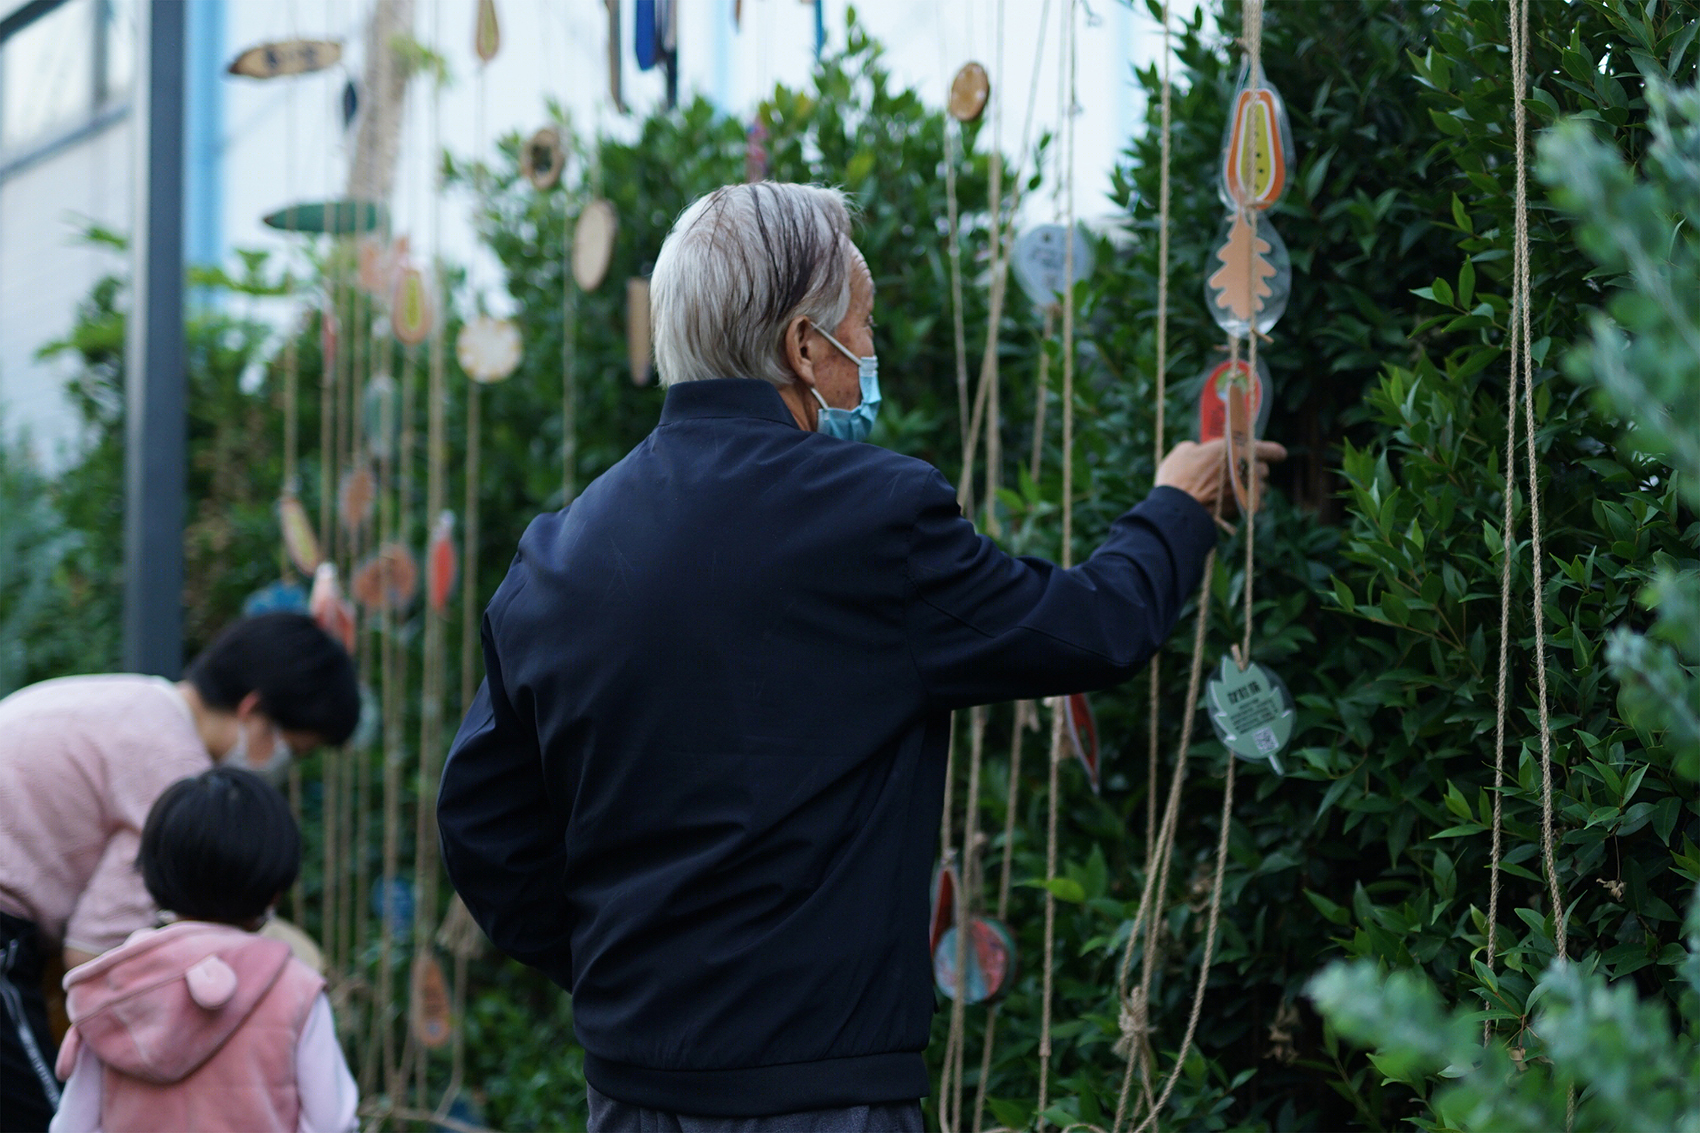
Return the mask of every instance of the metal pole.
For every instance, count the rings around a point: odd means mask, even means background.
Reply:
[[[177,678],[182,664],[183,537],[186,481],[186,376],[183,307],[183,249],[186,5],[177,0],[152,0],[138,6],[141,53],[146,65],[132,117],[138,161],[134,215],[132,307],[128,325],[127,372],[124,662],[126,670]]]

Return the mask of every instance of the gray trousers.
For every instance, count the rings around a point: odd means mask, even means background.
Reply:
[[[764,1117],[742,1118],[694,1116],[654,1110],[617,1101],[587,1085],[590,1133],[924,1133],[919,1102],[891,1103],[813,1110]]]

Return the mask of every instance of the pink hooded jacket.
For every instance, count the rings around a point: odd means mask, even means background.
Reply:
[[[71,972],[65,982],[71,1027],[58,1058],[58,1073],[68,1078],[85,1043],[102,1063],[101,1126],[107,1133],[155,1131],[294,1131],[301,1110],[295,1066],[297,1042],[325,981],[292,956],[288,945],[232,927],[200,922],[179,922],[158,930],[137,933],[122,946]]]

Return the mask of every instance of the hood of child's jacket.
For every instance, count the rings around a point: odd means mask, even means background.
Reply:
[[[190,1075],[214,1055],[253,1011],[278,978],[291,956],[288,945],[231,927],[198,922],[182,922],[136,934],[123,945],[66,975],[67,1009],[77,1038],[90,1045],[102,1063],[120,1072],[156,1084],[174,1083]]]

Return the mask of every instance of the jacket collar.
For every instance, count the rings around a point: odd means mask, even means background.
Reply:
[[[681,382],[668,387],[660,419],[662,426],[688,420],[738,417],[751,417],[796,426],[795,420],[776,388],[764,379],[727,378]]]

